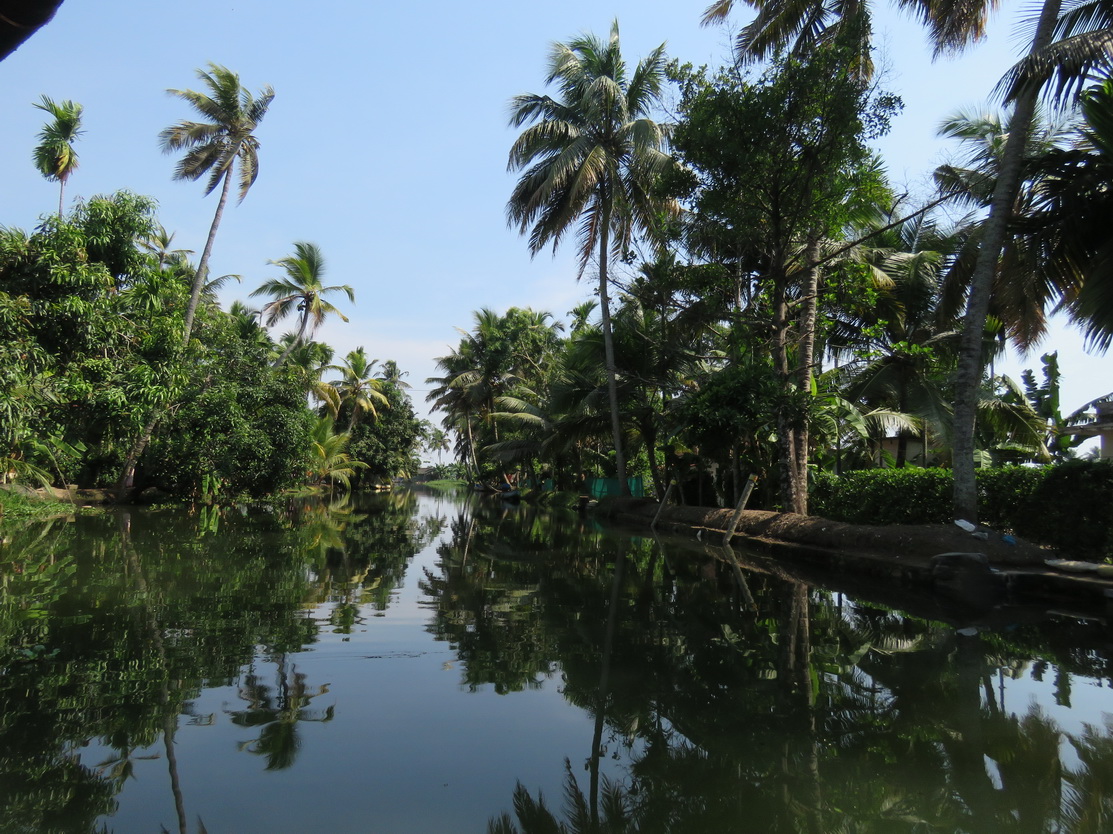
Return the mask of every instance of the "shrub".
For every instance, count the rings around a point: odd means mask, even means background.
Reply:
[[[1075,460],[1047,469],[1045,476],[1033,492],[1028,511],[1017,514],[1014,526],[1018,534],[1037,542],[1051,544],[1071,555],[1093,559],[1113,558],[1113,462]]]
[[[1015,466],[980,470],[977,475],[981,523],[1003,531],[1012,531],[1034,542],[1048,545],[1078,557],[1093,559],[1113,558],[1113,462],[1076,460],[1053,466],[1039,468]],[[816,476],[811,487],[810,506],[813,513],[833,520],[862,524],[904,524],[949,523],[952,518],[952,474],[950,470],[910,468],[861,470],[838,476],[822,473]]]
[[[857,470],[838,476],[822,474],[815,479],[809,497],[810,510],[814,514],[835,520],[861,524],[920,524],[950,522],[952,477],[950,470],[908,468]]]

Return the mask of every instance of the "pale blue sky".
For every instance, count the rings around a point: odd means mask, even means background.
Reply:
[[[31,105],[43,94],[84,104],[86,132],[78,144],[81,166],[70,182],[66,199],[126,188],[158,199],[161,220],[181,247],[201,250],[217,197],[202,198],[203,184],[171,181],[174,159],[159,153],[157,133],[191,112],[165,89],[198,87],[195,70],[212,60],[236,71],[250,90],[272,85],[277,95],[257,135],[261,141],[259,178],[245,202],[226,211],[212,260],[212,274],[240,273],[245,280],[224,295],[242,299],[265,278],[278,274],[266,261],[287,255],[297,239],[318,243],[327,258],[329,283],[350,283],[357,293],[355,307],[342,306],[352,321],[328,325],[319,336],[342,354],[360,344],[379,360],[395,359],[410,375],[415,401],[423,410],[425,379],[479,307],[533,306],[561,316],[590,294],[591,281],[577,283],[571,244],[554,259],[546,253],[531,260],[524,240],[505,225],[504,205],[513,183],[504,166],[514,133],[507,125],[507,101],[518,93],[540,91],[549,44],[587,30],[605,35],[612,18],[620,20],[624,56],[632,63],[664,40],[670,56],[697,64],[727,61],[731,32],[698,25],[707,2],[512,2],[411,4],[333,0],[310,4],[271,0],[195,0],[187,5],[135,0],[66,0],[54,20],[0,65],[0,159],[0,225],[30,228],[57,204],[57,190],[34,170],[30,156],[45,115]],[[921,192],[947,147],[934,136],[940,119],[960,107],[980,106],[1022,45],[1011,32],[1030,6],[1011,3],[994,22],[989,39],[960,58],[931,62],[919,26],[884,9],[874,26],[888,88],[904,97],[905,110],[880,146],[895,185]],[[1113,388],[1109,358],[1085,357],[1075,331],[1059,328],[1039,351],[1060,349],[1068,410]],[[1009,370],[1040,365],[1038,355],[1008,364]],[[735,26],[750,15],[739,2]]]

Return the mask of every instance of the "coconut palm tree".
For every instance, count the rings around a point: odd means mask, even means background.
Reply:
[[[273,300],[264,305],[261,311],[269,327],[295,310],[300,313],[298,330],[293,342],[275,362],[274,367],[280,366],[293,349],[304,341],[307,334],[311,336],[330,314],[334,314],[344,321],[349,321],[337,308],[325,299],[325,295],[342,292],[354,303],[354,290],[348,285],[323,286],[322,280],[325,269],[323,255],[315,243],[295,242],[295,253],[270,263],[283,268],[286,277],[267,280],[249,295],[253,296],[270,296]]]
[[[173,248],[173,240],[176,234],[175,232],[170,232],[161,224],[157,224],[155,232],[140,242],[140,247],[156,258],[160,269],[165,270],[169,265],[184,261],[188,256],[193,254],[193,250]]]
[[[347,432],[351,434],[363,413],[368,411],[374,419],[378,417],[376,406],[389,408],[389,401],[384,391],[385,385],[384,380],[373,376],[377,360],[367,358],[364,348],[361,346],[347,354],[342,364],[329,366],[330,370],[341,372],[341,379],[330,382],[337,392],[340,404],[350,403],[352,410]]]
[[[166,91],[188,102],[206,121],[182,121],[163,130],[159,135],[163,151],[169,153],[186,150],[175,169],[174,180],[197,180],[208,174],[206,196],[221,185],[221,194],[193,282],[191,296],[184,323],[184,341],[188,343],[196,311],[204,285],[214,241],[230,191],[234,171],[238,167],[239,202],[243,201],[257,177],[259,140],[253,135],[274,97],[273,89],[266,85],[256,97],[243,87],[237,74],[220,65],[210,63],[207,70],[198,70],[197,75],[208,88],[208,93],[173,89]]]
[[[84,132],[81,128],[83,106],[70,100],[55,101],[44,95],[35,107],[49,114],[53,118],[43,128],[39,135],[39,142],[34,151],[35,166],[47,180],[60,182],[58,216],[62,217],[64,205],[64,189],[69,177],[78,166],[78,156],[73,146],[76,139]]]
[[[1113,206],[1113,101],[1113,77],[1107,77],[1082,95],[1080,107],[1084,119],[1079,138],[1070,147],[1052,148],[1036,161],[1039,183],[1033,196],[1033,208],[1018,230],[1039,253],[1052,281],[1061,294],[1060,305],[1084,331],[1090,345],[1104,352],[1113,342],[1113,246],[1108,231],[1108,222]]]
[[[614,21],[606,41],[587,34],[552,47],[545,84],[557,84],[561,99],[535,94],[519,95],[511,103],[511,125],[516,128],[528,125],[510,149],[508,170],[522,172],[507,205],[508,222],[528,236],[532,255],[552,243],[554,250],[572,227],[576,226],[581,276],[592,258],[597,258],[598,286],[618,482],[624,494],[628,492],[611,328],[608,269],[611,257],[628,250],[635,233],[651,233],[657,213],[666,206],[653,196],[652,184],[672,161],[663,150],[667,132],[648,115],[659,98],[665,65],[664,43],[655,49],[628,75],[620,48],[618,20]]]

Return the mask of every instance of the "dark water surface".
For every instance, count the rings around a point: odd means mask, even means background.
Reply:
[[[0,832],[485,832],[609,831],[616,832],[1113,832],[1113,670],[1107,624],[1060,614],[978,630],[903,615],[897,610],[745,565],[741,572],[688,542],[630,536],[569,514],[545,514],[487,499],[402,493],[336,506],[107,513],[6,532],[0,551]]]

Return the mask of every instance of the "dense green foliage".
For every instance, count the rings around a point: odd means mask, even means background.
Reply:
[[[1009,117],[958,115],[944,126],[965,157],[936,171],[941,198],[916,208],[894,193],[871,146],[903,104],[870,81],[869,16],[859,8],[813,42],[777,17],[760,25],[764,46],[747,41],[742,50],[769,60],[758,70],[734,65],[717,70],[671,63],[668,75],[678,88],[668,147],[678,165],[655,165],[656,192],[681,204],[679,215],[661,208],[624,250],[599,259],[599,299],[569,311],[570,331],[552,343],[518,348],[532,361],[509,360],[497,346],[512,322],[485,309],[430,383],[459,460],[476,479],[551,480],[557,489],[577,489],[585,476],[612,477],[624,459],[660,499],[675,481],[674,500],[732,505],[749,472],[759,476],[756,506],[806,513],[810,473],[913,466],[945,468],[916,482],[919,520],[954,518],[938,501],[955,466],[956,393],[968,388],[969,353],[960,352],[973,271],[983,246],[985,209],[1003,172],[1002,147],[1011,138]],[[1024,146],[1022,181],[989,308],[990,319],[973,334],[990,358],[1010,342],[1027,349],[1044,333],[1050,309],[1088,310],[1091,340],[1099,346],[1107,292],[1101,235],[1073,236],[1065,206],[1101,217],[1112,94],[1101,83],[1084,94],[1083,125],[1038,125]],[[1056,356],[1045,356],[1043,385],[1026,373],[1022,385],[977,365],[974,448],[960,451],[983,467],[1068,460],[1084,440],[1076,432],[1105,393],[1067,417],[1060,410]],[[557,153],[583,126],[557,98],[529,95],[514,99],[515,125],[546,117],[512,146],[511,168],[530,162],[508,203],[511,222],[533,230],[532,248],[548,243],[581,206],[552,196],[576,166]],[[556,47],[550,81],[564,93],[579,50],[603,43],[587,37]],[[982,489],[987,520],[999,519],[1009,498]],[[589,237],[606,231],[605,213],[599,208],[581,228]],[[974,18],[962,18],[942,41],[964,42]],[[874,515],[876,519],[907,520],[916,501]],[[772,44],[800,35],[802,48],[781,53]],[[952,479],[952,506],[962,485]]]
[[[1030,540],[1082,558],[1101,559],[1113,557],[1113,462],[1074,460],[1059,465],[1040,467],[1013,466],[978,470],[977,481],[983,523],[1003,531],[1012,531]],[[907,468],[854,471],[838,476],[817,474],[812,486],[813,509],[818,515],[838,521],[865,524],[912,524],[945,523],[951,520],[952,473],[948,470]]]
[[[1017,513],[1014,526],[1018,533],[1037,541],[1054,543],[1065,551],[1093,558],[1113,559],[1113,461],[1095,463],[1087,461],[1070,461],[1051,469],[1034,490],[1025,510]]]
[[[139,450],[137,488],[152,486],[175,496],[263,495],[305,483],[310,468],[312,414],[306,394],[338,389],[337,405],[344,401],[345,391],[318,383],[325,366],[314,361],[313,343],[301,345],[289,363],[277,363],[278,346],[246,311],[223,312],[209,293],[204,297],[190,343],[183,349],[181,337],[192,269],[179,258],[158,251],[159,227],[151,200],[124,192],[79,203],[68,216],[47,218],[31,235],[12,229],[0,230],[0,461],[4,481],[107,488],[116,485],[130,450]],[[410,470],[423,433],[406,396],[391,387],[391,408],[382,408],[383,429],[371,418],[358,425],[366,440],[358,452],[382,480]]]

